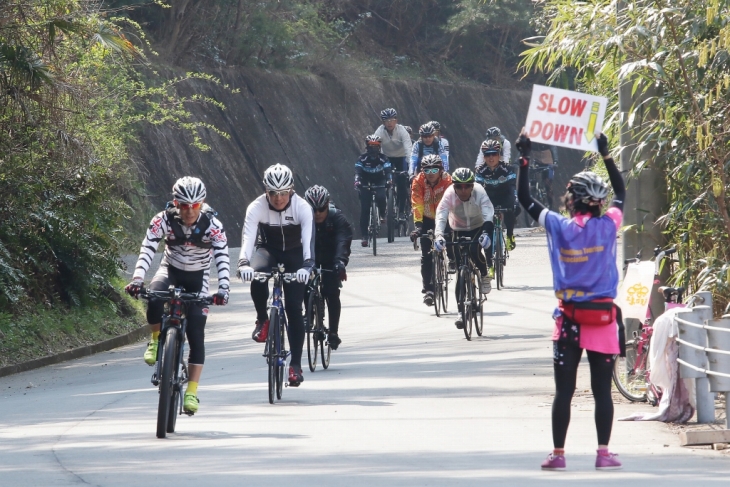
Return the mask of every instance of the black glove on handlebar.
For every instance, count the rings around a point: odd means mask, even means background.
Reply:
[[[340,262],[337,262],[334,267],[334,270],[337,274],[340,281],[347,281],[347,277],[346,268],[344,264]]]
[[[143,285],[143,281],[139,280],[134,280],[124,287],[126,293],[133,297],[137,300]]]
[[[213,295],[213,303],[216,305],[221,306],[225,306],[228,302],[229,298],[229,294],[228,292],[223,290],[219,290],[219,292]]]
[[[423,230],[422,223],[421,224],[417,224],[415,225],[415,229],[411,232],[410,237],[410,241],[415,242],[422,234],[422,228]]]

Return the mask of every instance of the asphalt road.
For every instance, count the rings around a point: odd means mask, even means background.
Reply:
[[[201,409],[194,417],[180,416],[176,433],[163,440],[155,438],[157,391],[148,383],[152,369],[142,362],[143,343],[82,359],[0,379],[0,486],[119,486],[142,485],[262,486],[291,484],[312,486],[535,485],[615,485],[633,483],[671,485],[726,485],[730,474],[730,457],[714,451],[679,448],[677,437],[662,423],[615,423],[611,446],[624,463],[623,471],[595,472],[595,435],[586,361],[581,369],[567,444],[567,472],[542,472],[538,466],[551,449],[550,408],[553,387],[550,337],[553,302],[544,233],[521,236],[506,270],[507,289],[490,293],[485,320],[485,336],[469,342],[453,324],[453,314],[436,318],[421,302],[418,256],[406,240],[380,245],[381,255],[375,257],[357,246],[343,291],[342,348],[333,354],[330,370],[311,373],[305,368],[305,381],[299,389],[285,388],[282,402],[272,406],[267,403],[266,369],[261,345],[250,341],[254,313],[247,286],[235,282],[229,307],[213,309],[207,325],[207,360],[200,389]],[[616,417],[650,407],[617,400]]]

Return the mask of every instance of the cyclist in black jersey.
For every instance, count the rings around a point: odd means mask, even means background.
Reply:
[[[372,199],[372,193],[363,187],[367,185],[392,187],[392,167],[387,157],[381,151],[382,142],[379,136],[369,135],[365,138],[366,146],[366,152],[361,155],[355,165],[355,174],[354,187],[359,193],[361,207],[360,216],[361,244],[363,248],[368,246],[368,227],[370,207]],[[386,187],[374,190],[379,213],[382,223],[386,214]]]
[[[352,227],[341,211],[332,205],[330,201],[330,195],[326,188],[316,185],[307,190],[305,194],[305,200],[313,207],[316,232],[315,241],[315,261],[316,265],[335,272],[322,272],[323,296],[327,302],[329,322],[329,329],[328,342],[335,351],[341,343],[338,332],[341,311],[340,290],[343,281],[347,280],[346,268],[351,251]]]
[[[291,386],[299,386],[303,380],[301,358],[305,334],[302,310],[306,284],[314,267],[314,223],[312,210],[305,200],[293,192],[294,180],[291,170],[284,165],[276,164],[265,170],[263,181],[266,191],[248,206],[242,235],[241,255],[238,264],[238,275],[245,281],[251,281],[251,295],[257,314],[256,326],[251,338],[258,342],[263,342],[267,339],[269,325],[267,303],[269,295],[268,282],[253,281],[254,272],[269,272],[279,264],[283,264],[287,273],[296,273],[297,281],[283,284],[285,309],[289,326],[288,333],[291,355],[288,379]]]
[[[184,287],[186,292],[208,295],[211,253],[215,261],[218,274],[218,292],[213,295],[215,305],[224,305],[228,303],[229,289],[229,261],[227,239],[224,228],[213,210],[204,202],[207,194],[205,186],[199,178],[183,177],[173,185],[173,201],[166,209],[153,217],[141,247],[132,282],[125,287],[126,292],[136,297],[139,293],[160,242],[164,239],[166,246],[160,266],[149,286],[150,290],[165,291],[172,285]],[[205,360],[204,331],[209,308],[191,304],[187,309],[188,319],[186,334],[190,349],[188,360],[189,381],[184,396],[183,407],[186,412],[195,413],[199,408],[197,390]],[[156,363],[159,337],[164,302],[150,300],[147,311],[147,319],[153,334],[144,355],[144,360],[149,366]]]

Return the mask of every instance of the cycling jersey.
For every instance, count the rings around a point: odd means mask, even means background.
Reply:
[[[381,137],[381,147],[382,151],[388,158],[397,157],[407,157],[411,154],[412,148],[412,141],[410,135],[402,125],[396,123],[396,125],[391,136],[383,124],[375,131],[374,135]],[[399,168],[396,170],[403,170]]]
[[[486,163],[476,167],[476,182],[482,185],[486,191],[489,198],[494,205],[510,209],[517,205],[516,180],[516,175],[513,169],[509,166],[500,162],[494,169],[490,168]]]
[[[483,227],[486,222],[492,222],[494,212],[494,208],[485,191],[480,185],[475,184],[469,200],[463,202],[457,195],[453,185],[447,188],[436,210],[436,235],[443,235],[445,231],[447,221],[453,231],[470,231]]]
[[[313,262],[314,256],[314,233],[313,212],[311,206],[302,198],[296,194],[292,194],[288,205],[282,210],[276,210],[270,204],[265,194],[260,196],[248,206],[242,233],[242,243],[239,267],[244,263],[250,263],[254,253],[254,247],[272,249],[278,251],[289,252],[301,249],[304,262]]]
[[[352,227],[340,210],[330,205],[327,218],[322,223],[316,224],[316,242],[315,246],[316,264],[331,268],[333,264],[340,262],[344,265],[348,264],[351,251],[352,231]]]
[[[447,158],[450,157],[450,145],[448,139],[445,138],[440,136],[439,139],[441,143],[444,148],[445,153],[447,154]]]
[[[500,161],[508,165],[510,164],[511,150],[511,143],[503,136],[501,136],[500,143],[502,147],[500,154]],[[484,158],[483,154],[480,149],[475,163],[475,167],[478,167],[484,164]]]
[[[436,209],[445,191],[452,183],[451,175],[443,171],[441,179],[437,181],[436,185],[432,186],[426,181],[425,174],[421,172],[412,182],[411,193],[411,201],[413,212],[413,217],[414,223],[418,223],[423,222],[424,217],[433,220],[436,218]]]
[[[390,180],[392,177],[392,167],[387,157],[383,154],[370,154],[366,152],[360,156],[355,165],[355,179],[367,182],[383,181],[383,179]]]
[[[160,242],[164,239],[167,244],[160,264],[161,268],[170,266],[182,271],[204,271],[202,292],[207,295],[209,286],[209,278],[212,254],[215,260],[218,273],[218,285],[220,290],[227,290],[229,286],[229,275],[230,267],[226,234],[221,222],[217,219],[209,206],[205,203],[196,224],[189,227],[183,224],[177,209],[162,211],[153,217],[141,247],[133,278],[143,280],[151,264]],[[179,244],[179,234],[176,238],[175,227],[182,230],[186,238],[183,244]],[[197,227],[207,222],[204,229]]]
[[[444,169],[447,172],[449,168],[448,161],[448,152],[443,145],[438,139],[434,138],[434,142],[430,146],[426,146],[421,139],[420,139],[413,144],[409,169],[409,175],[414,176],[420,172],[420,163],[424,155],[437,154],[442,158]]]

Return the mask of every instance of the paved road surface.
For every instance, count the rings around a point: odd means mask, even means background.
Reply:
[[[467,342],[453,324],[453,316],[437,318],[421,303],[418,256],[407,241],[385,245],[377,258],[356,247],[343,296],[342,344],[328,371],[306,372],[302,387],[285,389],[282,404],[267,404],[266,371],[261,346],[250,341],[254,314],[247,288],[236,282],[229,307],[214,309],[208,324],[207,361],[200,390],[201,411],[192,418],[180,417],[176,432],[166,440],[155,439],[156,390],[148,383],[151,369],[142,363],[143,343],[84,359],[0,379],[0,486],[116,486],[145,485],[251,486],[288,485],[336,486],[511,485],[616,485],[627,482],[668,485],[726,485],[730,476],[730,457],[712,451],[681,449],[676,436],[660,423],[616,423],[611,448],[620,454],[626,468],[619,472],[597,472],[593,469],[595,438],[586,362],[582,368],[567,445],[568,472],[540,472],[539,464],[551,449],[550,416],[552,381],[550,334],[551,280],[543,234],[520,237],[506,273],[508,289],[490,294],[484,337]],[[621,402],[617,407],[617,417],[649,407]]]

